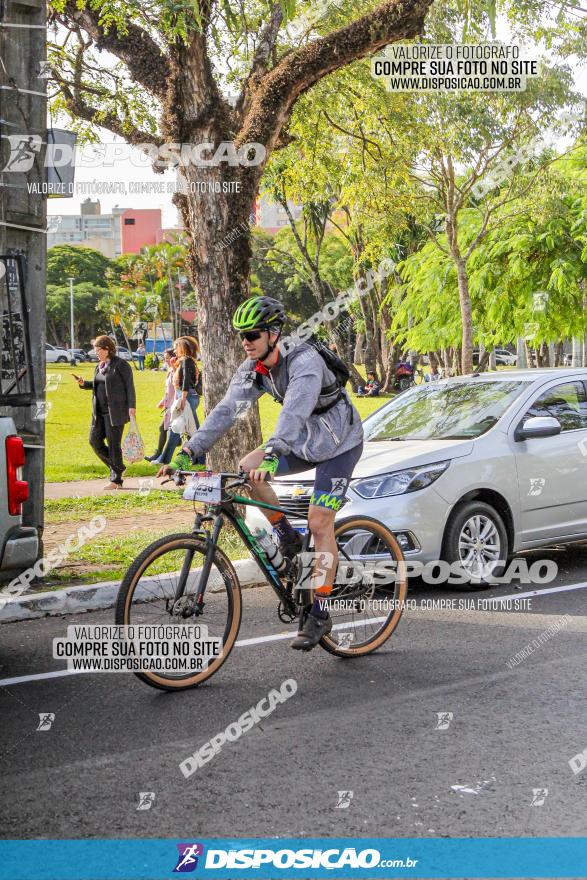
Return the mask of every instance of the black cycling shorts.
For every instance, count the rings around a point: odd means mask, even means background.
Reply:
[[[280,476],[299,473],[316,467],[316,473],[313,493],[310,500],[310,504],[319,507],[330,509],[336,512],[340,509],[354,469],[363,452],[363,441],[356,446],[331,459],[320,462],[310,462],[302,459],[292,453],[288,455],[280,457],[276,474]]]

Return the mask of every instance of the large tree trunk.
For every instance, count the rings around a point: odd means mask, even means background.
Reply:
[[[197,323],[202,355],[204,400],[205,413],[209,413],[226,392],[227,381],[217,381],[218,374],[227,378],[234,373],[244,358],[241,341],[232,329],[232,315],[238,304],[249,295],[250,246],[247,236],[240,236],[229,249],[215,250],[216,243],[241,223],[247,224],[251,208],[250,204],[238,204],[234,195],[227,197],[217,192],[186,197],[184,213],[188,213],[191,232],[190,256],[192,280],[198,293]],[[214,447],[209,454],[209,463],[214,469],[234,471],[241,457],[247,452],[259,446],[262,440],[258,407],[250,407],[246,416],[239,419],[233,427]],[[198,169],[198,178],[219,176],[219,169]],[[219,372],[215,365],[223,364]]]
[[[521,337],[517,337],[517,359],[516,364],[517,368],[523,369],[527,368],[528,364],[526,353],[526,348],[524,339]]]
[[[469,289],[467,271],[465,261],[459,258],[455,261],[457,268],[457,276],[460,307],[462,324],[461,357],[461,368],[462,374],[470,374],[473,370],[473,362],[472,358],[473,346],[472,307]]]
[[[374,338],[373,328],[370,326],[370,322],[366,322],[365,345],[364,361],[367,372],[372,371],[376,371],[377,363],[375,336]]]
[[[356,336],[355,346],[354,351],[354,356],[353,360],[356,365],[362,365],[364,360],[363,355],[363,348],[365,341],[365,334],[362,332],[358,332]]]

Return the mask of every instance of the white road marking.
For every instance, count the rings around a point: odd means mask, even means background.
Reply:
[[[90,675],[96,673],[90,673],[80,670],[57,670],[48,672],[4,679],[0,679],[0,687],[4,687],[49,679],[59,678],[74,675]],[[587,588],[587,581],[575,584],[535,590],[524,593],[519,592],[501,597],[487,597],[487,601],[504,602],[509,600],[533,597],[560,592],[570,591]],[[238,640],[234,647],[244,647],[288,639],[293,637],[292,630],[275,634]],[[349,628],[362,625],[362,621],[334,625],[333,629]],[[386,618],[374,618],[370,622],[382,622]]]
[[[501,601],[501,602],[512,599],[517,599],[533,597],[545,594],[550,594],[560,592],[569,591],[587,588],[587,582],[582,582],[580,583],[534,590],[523,593],[517,592],[517,593],[502,597],[489,597],[487,601]]]
[[[4,679],[0,680],[0,686],[6,686],[42,680],[76,675],[93,674],[80,670],[57,670],[51,672],[34,674],[25,676]]]

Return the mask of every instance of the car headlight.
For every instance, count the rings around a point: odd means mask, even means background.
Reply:
[[[380,475],[374,477],[352,481],[351,488],[364,498],[372,498],[402,494],[416,491],[431,485],[448,468],[450,461],[450,460]]]

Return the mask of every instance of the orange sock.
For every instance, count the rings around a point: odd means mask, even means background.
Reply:
[[[275,526],[275,524],[279,522],[285,514],[280,512],[274,511],[267,511],[266,514],[267,518],[271,524],[271,525]]]
[[[323,597],[327,597],[331,594],[333,589],[333,585],[322,585],[315,590],[315,596]]]

